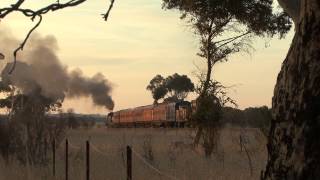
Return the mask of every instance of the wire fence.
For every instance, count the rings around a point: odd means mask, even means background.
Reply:
[[[92,159],[90,159],[90,153],[95,152],[105,158],[110,158],[110,154],[109,154],[105,152],[93,143],[88,140],[86,142],[85,146],[82,147],[78,145],[76,145],[66,139],[65,138],[65,143],[64,147],[60,147],[59,149],[64,151],[64,157],[63,159],[65,160],[64,165],[64,173],[65,180],[69,180],[69,163],[70,149],[81,151],[84,147],[85,149],[84,153],[85,159],[85,178],[86,180],[90,180],[90,166]],[[127,180],[132,180],[132,172],[134,168],[132,165],[133,165],[132,156],[136,157],[139,161],[143,163],[143,165],[159,175],[159,176],[169,180],[179,180],[178,178],[162,171],[158,168],[153,165],[145,158],[133,148],[131,146],[127,146],[126,157],[126,174]],[[53,159],[52,163],[52,170],[53,176],[56,176],[56,155],[57,147],[55,146],[55,142],[53,142],[52,151],[53,156],[52,154]]]
[[[132,151],[135,156],[139,159],[148,167],[157,173],[161,176],[165,177],[169,179],[175,180],[179,180],[179,179],[171,175],[165,173],[160,170],[151,164],[144,158],[143,157],[142,155],[137,152],[132,148]]]

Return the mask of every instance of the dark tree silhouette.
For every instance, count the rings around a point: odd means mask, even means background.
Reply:
[[[13,91],[16,87],[9,85],[4,85],[1,81],[0,92],[7,94],[6,96],[0,99],[0,108],[7,108],[9,111],[8,117],[10,120],[1,125],[1,128],[6,131],[2,133],[0,138],[3,143],[0,150],[6,159],[8,155],[12,155],[23,164],[47,164],[48,160],[48,154],[51,142],[55,139],[58,145],[64,135],[64,124],[61,124],[58,120],[52,121],[47,114],[49,112],[58,111],[61,107],[61,100],[57,99],[56,100],[45,97],[39,93],[42,91],[35,91],[27,95],[19,93],[19,91]]]
[[[154,99],[154,104],[157,104],[159,99],[160,99],[164,98],[167,93],[168,92],[166,87],[165,86],[165,79],[160,75],[156,75],[150,82],[148,86],[147,85],[147,90],[151,91],[153,99]]]
[[[187,97],[189,93],[194,91],[194,85],[189,77],[185,75],[180,75],[176,73],[172,75],[171,75],[166,78],[162,77],[161,75],[157,75],[152,79],[147,87],[147,90],[150,90],[154,99],[154,104],[158,103],[158,100],[163,99],[164,99],[164,102],[175,102],[182,101]]]
[[[287,56],[283,63],[280,73],[279,73],[272,103],[273,118],[269,135],[268,148],[269,157],[265,173],[262,175],[262,179],[267,180],[299,179],[304,180],[310,180],[319,179],[320,175],[320,143],[319,139],[320,135],[320,0],[279,0],[279,2],[293,19],[295,23],[296,32]]]
[[[80,126],[80,122],[79,121],[75,116],[75,114],[74,109],[71,108],[67,110],[67,122],[68,128],[73,129],[75,129],[79,127]]]
[[[209,89],[219,90],[217,87],[209,87],[216,85],[212,79],[213,66],[217,63],[227,61],[229,56],[240,51],[246,51],[250,50],[252,38],[256,36],[265,36],[272,37],[278,33],[282,38],[291,28],[291,22],[286,14],[282,12],[278,13],[273,11],[273,0],[192,0],[163,0],[163,7],[166,9],[178,9],[181,13],[181,19],[185,19],[194,31],[199,37],[200,41],[200,50],[198,55],[206,61],[207,67],[207,71],[201,84],[202,88],[200,95],[197,100],[197,111],[203,111],[212,112],[204,116],[205,112],[195,113],[202,116],[194,116],[196,123],[198,120],[198,130],[195,142],[197,144],[200,138],[207,139],[213,139],[205,137],[206,131],[211,131],[215,128],[209,126],[219,126],[220,117],[221,112],[213,112],[214,111],[221,111],[221,108],[217,108],[217,110],[209,110],[208,108],[223,107],[215,92]],[[214,132],[208,134],[215,136]],[[210,107],[199,107],[201,106],[212,106]],[[207,123],[214,120],[214,123]],[[213,102],[208,102],[209,98]],[[209,147],[213,147],[211,144]],[[212,152],[210,149],[208,152]]]
[[[166,80],[166,87],[170,95],[169,94],[169,98],[179,100],[177,101],[182,101],[187,97],[189,93],[194,91],[195,87],[190,78],[189,78],[185,75],[180,75],[176,73],[172,75],[167,77]]]
[[[234,126],[247,127],[259,128],[267,138],[270,128],[272,116],[271,111],[267,106],[262,106],[260,107],[250,107],[243,110],[237,109],[238,108],[227,107],[223,108],[223,124],[230,124]]]
[[[10,71],[8,72],[11,74],[15,67],[17,59],[17,52],[22,51],[29,38],[36,28],[41,24],[43,15],[46,14],[51,11],[55,11],[60,10],[66,8],[73,7],[83,3],[88,0],[69,0],[64,3],[61,3],[60,0],[54,0],[54,2],[41,8],[37,9],[25,8],[21,6],[25,3],[25,0],[17,0],[17,2],[10,5],[11,6],[0,8],[0,20],[4,19],[5,18],[10,14],[15,13],[21,13],[25,16],[29,18],[33,21],[38,17],[38,20],[34,27],[30,29],[28,33],[23,41],[19,47],[13,52],[14,58],[14,62],[12,67]],[[102,14],[104,20],[107,21],[115,0],[110,0],[111,2],[109,7],[106,13]],[[0,53],[0,59],[4,59],[4,55]]]

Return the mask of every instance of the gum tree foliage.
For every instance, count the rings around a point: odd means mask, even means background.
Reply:
[[[189,77],[185,75],[180,75],[176,73],[172,75],[171,75],[166,78],[162,77],[161,75],[157,75],[152,79],[147,87],[147,90],[151,91],[155,103],[158,103],[158,100],[163,99],[164,99],[164,102],[175,102],[182,101],[187,97],[189,93],[194,91],[195,88],[194,85]]]
[[[0,107],[8,110],[7,120],[0,125],[1,132],[0,135],[0,152],[4,159],[9,160],[9,157],[14,157],[23,164],[32,164],[36,165],[40,164],[45,165],[48,161],[48,154],[51,147],[51,142],[55,139],[58,145],[65,133],[65,124],[63,120],[53,120],[46,114],[49,112],[58,112],[61,107],[61,100],[47,98],[41,95],[40,91],[34,91],[28,95],[20,93],[14,86],[8,85],[4,85],[4,83],[0,82],[0,92],[5,95],[0,100]]]
[[[157,104],[159,99],[164,98],[164,97],[167,93],[168,92],[165,86],[165,79],[160,75],[156,75],[150,82],[148,86],[147,85],[147,90],[151,91],[153,99],[154,99],[154,103]]]
[[[197,134],[195,140],[195,144],[199,143],[200,138],[206,139],[203,130],[212,131],[213,127],[217,127],[221,118],[221,109],[222,105],[215,93],[209,90],[210,86],[214,86],[218,83],[212,80],[212,73],[214,65],[220,62],[227,61],[232,54],[242,51],[250,52],[251,46],[251,40],[256,37],[272,37],[278,34],[281,39],[290,29],[292,24],[288,15],[283,12],[277,12],[273,10],[273,0],[163,0],[163,9],[176,9],[180,11],[181,15],[181,19],[185,20],[190,27],[199,38],[200,46],[198,55],[206,62],[207,67],[205,76],[202,76],[201,86],[202,88],[197,99],[197,114],[202,114],[201,116],[194,116],[194,120],[197,124],[198,128]],[[213,131],[209,136],[217,136]],[[218,89],[215,86],[210,89]],[[209,155],[212,150],[209,150]],[[213,137],[207,139],[213,139]]]
[[[223,125],[230,124],[234,126],[242,127],[259,128],[267,138],[270,127],[272,117],[271,113],[271,109],[270,109],[266,106],[262,106],[260,107],[249,107],[243,110],[238,109],[236,108],[228,107],[224,107],[223,110],[223,122],[221,123],[225,124]]]
[[[193,92],[195,87],[190,78],[189,78],[185,75],[180,75],[176,73],[172,75],[167,77],[166,80],[166,87],[168,91],[169,95],[169,97],[176,97],[177,100],[181,101],[185,99],[191,91],[192,92]]]

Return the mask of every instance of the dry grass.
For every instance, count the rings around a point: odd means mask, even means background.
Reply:
[[[175,177],[181,180],[217,180],[222,179],[231,180],[235,179],[238,180],[259,179],[260,171],[264,168],[267,156],[266,151],[266,140],[262,133],[256,129],[244,129],[247,138],[246,147],[251,157],[253,166],[253,173],[251,177],[250,173],[250,169],[246,153],[240,151],[239,138],[241,130],[238,128],[226,128],[222,130],[220,138],[220,145],[211,159],[206,159],[200,148],[195,150],[191,149],[189,144],[193,141],[190,136],[193,133],[188,129],[125,129],[114,129],[98,128],[100,129],[80,130],[73,130],[68,132],[68,137],[71,144],[70,149],[70,180],[85,180],[85,141],[88,139],[97,148],[91,147],[91,179],[96,180],[117,180],[126,179],[125,172],[125,149],[126,145],[131,145],[135,151],[147,158],[152,152],[152,159],[147,159],[148,162],[165,173]],[[54,179],[51,174],[51,166],[46,168],[34,167],[24,167],[19,165],[13,161],[7,166],[0,160],[0,180],[20,180],[64,179],[64,144],[61,144],[57,152],[57,175]],[[136,180],[164,180],[169,178],[159,174],[145,165],[135,154],[133,157],[133,179]]]

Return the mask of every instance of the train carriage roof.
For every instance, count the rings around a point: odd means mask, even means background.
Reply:
[[[187,101],[180,101],[182,102],[178,102],[164,103],[154,104],[143,106],[132,108],[125,109],[114,112],[109,113],[109,114],[125,112],[137,110],[141,110],[150,109],[161,106],[175,106],[177,108],[180,106],[189,106],[191,103]]]

